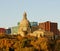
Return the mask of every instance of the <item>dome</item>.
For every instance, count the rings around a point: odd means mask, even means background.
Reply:
[[[24,34],[24,36],[29,33],[31,32],[30,26],[30,22],[27,20],[27,16],[26,12],[24,12],[22,21],[20,23],[18,30],[18,35],[19,33],[22,37]]]
[[[21,26],[26,27],[30,26],[30,24],[28,20],[27,21],[27,16],[26,12],[24,12],[22,21],[20,23],[20,28]]]

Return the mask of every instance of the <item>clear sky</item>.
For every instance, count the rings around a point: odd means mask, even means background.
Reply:
[[[59,30],[60,28],[60,0],[0,0],[0,27],[6,27],[4,28],[9,27],[16,26],[19,21],[21,21],[22,17],[22,16],[25,10],[27,13],[27,18],[31,21],[43,22],[48,21],[57,22],[58,24]]]

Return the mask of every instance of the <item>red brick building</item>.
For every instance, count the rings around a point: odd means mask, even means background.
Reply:
[[[6,34],[6,29],[2,28],[0,28],[0,36],[2,34]]]
[[[54,34],[58,34],[58,24],[54,22],[46,21],[48,22],[39,23],[39,28],[40,28],[46,31],[50,31],[56,33]]]

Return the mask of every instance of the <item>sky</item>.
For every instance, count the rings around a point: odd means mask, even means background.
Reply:
[[[53,22],[57,22],[58,24],[58,29],[60,29],[60,0],[0,0],[0,27],[8,28],[9,27],[17,26],[17,23],[20,22],[23,17],[24,10],[27,14],[27,16],[28,20],[33,22],[33,21],[37,22],[36,21],[40,23],[41,22],[49,21]]]

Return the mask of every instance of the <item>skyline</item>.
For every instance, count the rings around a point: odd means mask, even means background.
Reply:
[[[0,18],[1,16],[0,21],[0,27],[6,27],[4,28],[9,27],[16,26],[18,22],[22,20],[22,18],[24,11],[26,11],[28,20],[31,21],[43,22],[48,21],[57,22],[58,23],[58,27],[60,30],[60,19],[59,21],[60,17],[60,13],[59,15],[60,11],[60,0],[52,0],[54,1],[50,0],[51,1],[45,0],[41,0],[43,1],[39,0],[35,1],[36,0],[28,0],[30,1],[22,0],[0,0]]]

